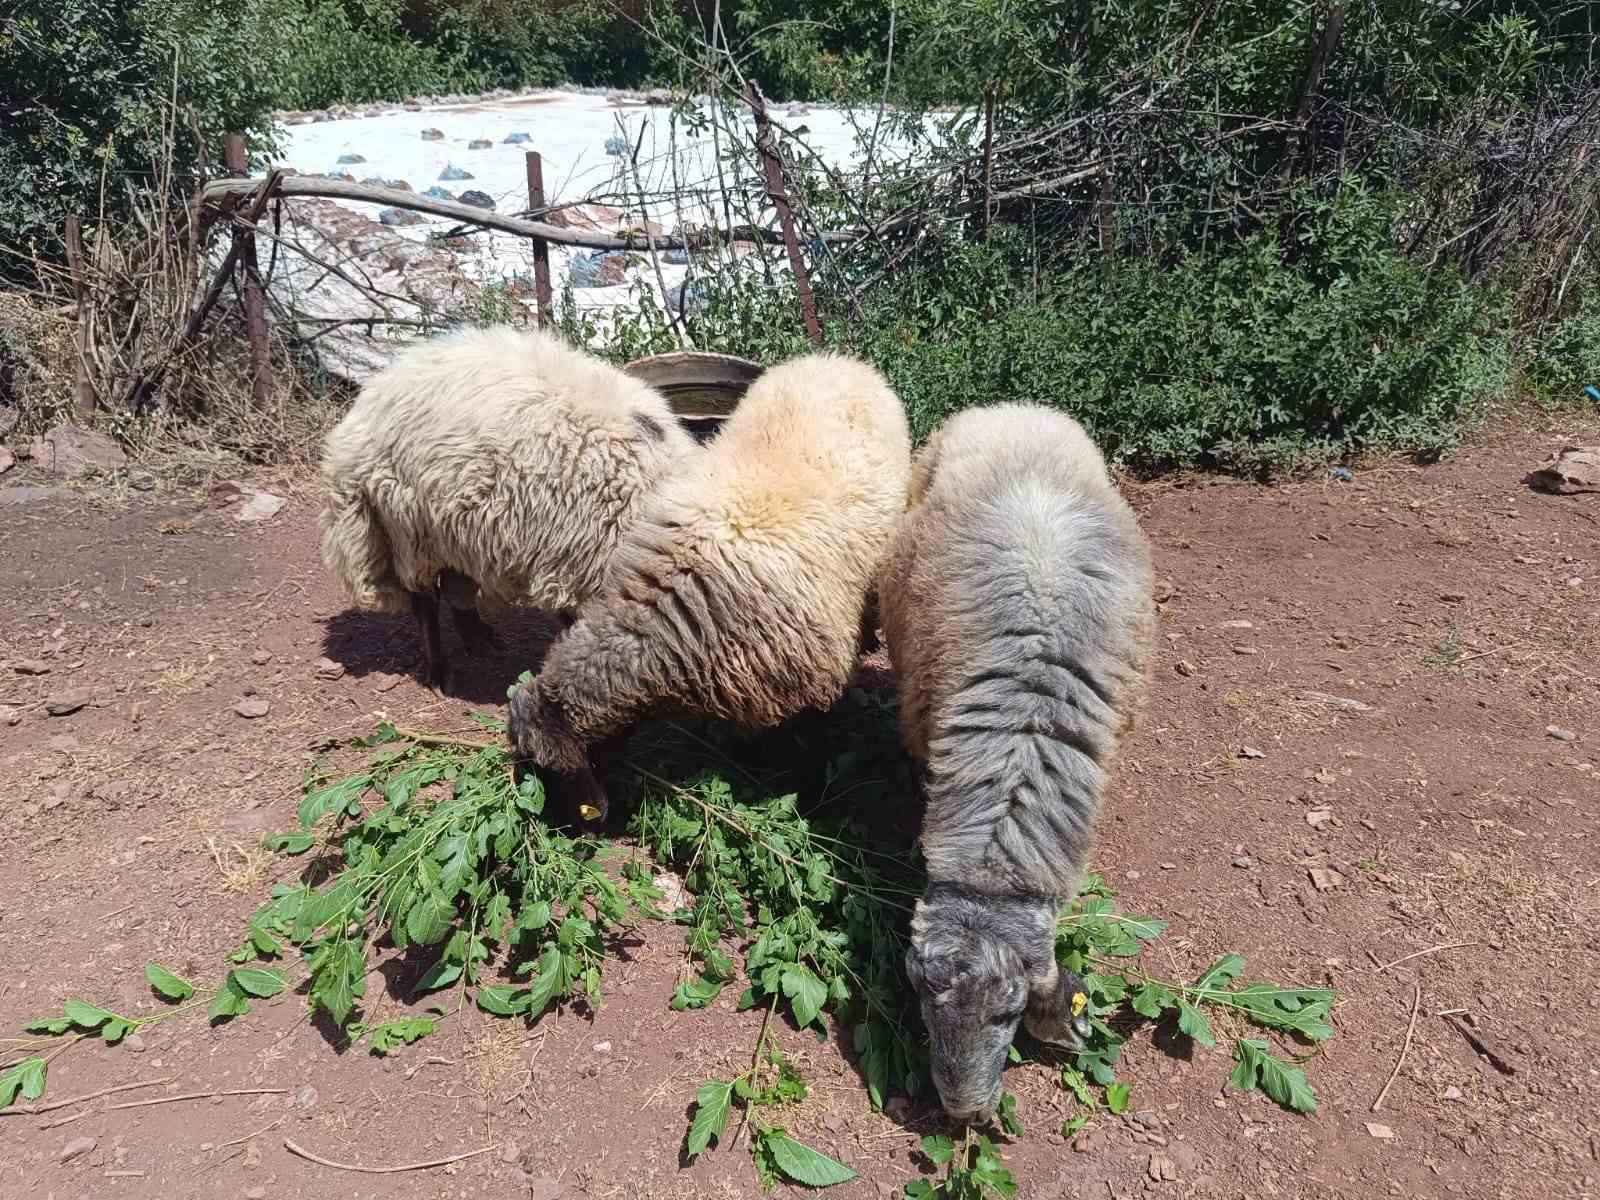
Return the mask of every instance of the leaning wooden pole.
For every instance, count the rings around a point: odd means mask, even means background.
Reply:
[[[530,239],[534,261],[535,285],[538,320],[540,325],[548,328],[554,324],[553,301],[548,242],[544,238],[536,236]],[[529,150],[526,154],[526,176],[530,216],[536,219],[545,219],[546,202],[542,171],[542,159],[539,152]],[[551,219],[555,224],[560,222],[552,213]]]
[[[821,347],[823,339],[807,270],[795,232],[792,208],[785,186],[782,165],[773,138],[765,100],[756,80],[750,79],[745,97],[754,115],[757,133],[757,147],[762,159],[768,195],[776,209],[786,250],[795,279],[807,335],[814,346]]]
[[[96,391],[91,377],[89,363],[92,315],[86,276],[80,217],[75,214],[65,218],[64,239],[70,272],[76,299],[76,325],[74,405],[77,417],[85,423],[92,422],[96,408]]]
[[[251,354],[251,377],[252,399],[258,411],[263,410],[271,397],[271,361],[265,310],[264,290],[260,276],[254,231],[235,224],[233,233],[234,258],[241,268],[244,311]],[[230,175],[243,178],[249,173],[245,140],[241,134],[228,134],[225,138],[225,163]]]

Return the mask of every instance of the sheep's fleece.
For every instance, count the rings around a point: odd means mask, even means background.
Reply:
[[[1078,981],[1057,970],[1053,955],[1055,913],[1074,894],[1091,846],[1094,820],[1116,746],[1143,697],[1154,616],[1148,543],[1112,483],[1100,453],[1074,420],[1047,408],[1007,404],[957,414],[930,439],[914,465],[908,507],[879,580],[884,633],[900,685],[902,736],[909,753],[924,764],[927,805],[921,839],[930,885],[914,916],[908,972],[922,997],[933,1050],[933,1075],[948,1111],[963,1117],[992,1110],[1011,1033],[1021,1016],[1037,1038],[1072,1044],[1080,1015],[1071,1004]]]
[[[672,466],[696,450],[662,396],[633,377],[544,333],[499,327],[455,334],[408,350],[370,380],[326,441],[322,469],[329,494],[321,517],[323,562],[361,610],[407,612],[409,592],[429,590],[447,568],[475,580],[490,609],[521,603],[552,612],[572,611],[600,587],[608,558],[647,493]]]
[[[882,376],[865,363],[832,354],[813,354],[770,368],[754,383],[716,439],[661,485],[617,547],[604,589],[580,610],[577,622],[552,646],[539,676],[511,699],[511,733],[519,751],[543,767],[565,773],[586,770],[586,748],[654,711],[702,713],[757,727],[771,725],[807,707],[826,708],[842,693],[854,668],[865,600],[904,504],[910,467],[908,426],[901,403]]]

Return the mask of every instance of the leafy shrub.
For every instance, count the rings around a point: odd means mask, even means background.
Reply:
[[[463,52],[451,55],[434,46],[408,38],[401,25],[402,5],[398,0],[268,0],[276,37],[273,47],[274,103],[285,108],[322,108],[333,104],[401,100],[430,91],[478,87],[482,80],[468,71]]]
[[[1578,312],[1557,323],[1535,346],[1527,365],[1526,380],[1534,396],[1541,403],[1558,405],[1575,401],[1584,386],[1600,384],[1600,306],[1589,304]]]
[[[251,0],[49,0],[22,0],[0,19],[0,246],[59,259],[63,217],[76,212],[92,220],[103,200],[111,216],[123,209],[128,189],[148,186],[155,164],[169,153],[179,176],[194,172],[202,151],[182,123],[166,148],[173,106],[193,112],[202,144],[214,154],[225,131],[246,132],[260,149],[269,147],[272,61],[269,13]],[[25,276],[28,263],[12,255],[0,255],[0,276]]]

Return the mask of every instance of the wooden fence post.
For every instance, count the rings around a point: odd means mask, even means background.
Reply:
[[[540,327],[551,327],[554,323],[552,287],[551,281],[548,243],[544,238],[530,238],[533,252],[538,320]],[[546,203],[542,173],[542,159],[539,152],[529,150],[526,154],[526,174],[530,214],[533,220],[547,220],[542,213]]]
[[[76,414],[82,421],[91,422],[96,411],[96,392],[90,375],[89,362],[91,318],[89,307],[80,218],[74,214],[65,218],[64,241],[77,302],[76,327],[75,382],[74,389]]]
[[[765,101],[757,82],[751,78],[745,98],[753,112],[757,131],[757,146],[763,161],[767,192],[776,209],[791,268],[795,276],[806,331],[813,345],[819,347],[824,343],[806,268],[795,233],[792,211],[785,187],[782,166],[773,139]]]
[[[258,410],[265,408],[271,394],[271,360],[265,312],[265,301],[253,231],[234,226],[233,245],[236,260],[242,269],[244,310],[251,351],[252,398]],[[230,175],[244,177],[249,173],[245,140],[241,134],[227,134],[225,138],[225,163]],[[262,185],[270,187],[270,179]]]
[[[986,85],[984,95],[985,127],[982,172],[983,209],[979,232],[979,239],[986,241],[993,213],[992,195],[993,141],[995,105],[995,85],[992,81]]]

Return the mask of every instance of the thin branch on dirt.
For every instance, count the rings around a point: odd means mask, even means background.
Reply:
[[[1464,941],[1464,942],[1440,944],[1420,950],[1375,967],[1373,974],[1379,974],[1393,967],[1420,957],[1447,950],[1483,945],[1482,941]]]
[[[1450,1015],[1445,1018],[1463,1037],[1476,1052],[1481,1056],[1497,1071],[1503,1075],[1514,1076],[1518,1073],[1516,1066],[1497,1054],[1463,1019],[1461,1015]]]
[[[1371,1107],[1370,1111],[1375,1113],[1379,1111],[1387,1095],[1400,1072],[1411,1047],[1419,1014],[1421,994],[1420,984],[1414,984],[1414,1000],[1406,1037],[1398,1059],[1390,1075]]]
[[[281,1116],[273,1122],[247,1135],[218,1145],[213,1149],[219,1152],[237,1145],[241,1145],[273,1129],[282,1124],[286,1117]]]
[[[397,728],[393,731],[397,737],[424,745],[452,746],[461,748],[477,750],[496,748],[501,743],[458,738],[425,732]]]
[[[74,1114],[51,1121],[42,1123],[37,1127],[42,1131],[49,1130],[75,1122],[90,1114],[92,1110],[86,1108]]]
[[[103,1089],[92,1093],[35,1106],[0,1109],[0,1116],[27,1115],[37,1115],[93,1100],[109,1095],[155,1086],[171,1082],[177,1076],[170,1076]]]
[[[391,1167],[371,1167],[341,1163],[321,1157],[297,1145],[292,1139],[284,1138],[284,1145],[291,1153],[321,1165],[335,1169],[368,1174],[392,1174],[443,1166],[480,1156],[495,1150],[497,1146],[488,1146],[466,1153],[439,1159]]]
[[[407,1081],[413,1079],[418,1072],[430,1065],[455,1066],[454,1061],[440,1056],[430,1056],[421,1062],[407,1069],[406,1074]]]
[[[142,1107],[217,1097],[252,1095],[275,1095],[288,1094],[289,1088],[270,1088],[268,1089],[248,1089],[191,1093],[142,1101],[132,1102],[109,1106],[107,1111]]]
[[[761,1056],[767,1040],[772,1015],[776,1006],[778,997],[774,996],[764,1016],[749,1072],[753,1076],[759,1069]],[[730,1143],[730,1148],[735,1147],[749,1122],[752,1104],[745,1104],[740,1123]]]

